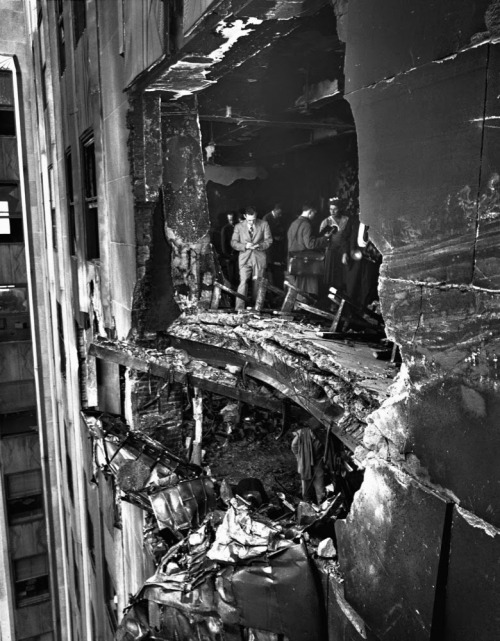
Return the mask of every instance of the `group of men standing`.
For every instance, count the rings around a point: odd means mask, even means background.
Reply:
[[[232,284],[236,284],[237,268],[239,273],[238,293],[246,298],[250,279],[253,284],[253,298],[257,296],[258,278],[265,276],[276,286],[282,287],[284,272],[287,279],[300,290],[315,297],[327,299],[329,287],[344,291],[356,283],[349,283],[349,266],[357,259],[359,219],[354,220],[340,213],[338,197],[330,197],[328,201],[329,215],[322,221],[317,236],[313,232],[312,222],[317,214],[316,208],[309,202],[303,204],[301,213],[291,224],[287,232],[284,227],[281,204],[277,204],[260,220],[254,207],[250,206],[245,209],[243,221],[234,224],[234,214],[228,214],[228,222],[221,230],[221,247],[225,265],[226,275]],[[287,271],[291,256],[307,255],[317,252],[325,263],[323,276],[308,272],[291,274]],[[236,298],[236,310],[244,309],[244,299]]]
[[[266,275],[273,284],[280,285],[280,274],[282,275],[284,262],[286,258],[286,234],[282,218],[283,209],[279,203],[260,220],[254,207],[250,206],[245,209],[244,218],[241,222],[234,224],[234,213],[228,214],[228,222],[221,230],[221,247],[228,279],[234,286],[236,282],[237,269],[239,273],[238,293],[247,297],[248,281],[252,279],[253,289],[252,296],[256,299],[258,279]],[[244,301],[238,297],[235,306],[237,310],[244,308]]]

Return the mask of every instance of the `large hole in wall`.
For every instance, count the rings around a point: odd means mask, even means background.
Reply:
[[[312,304],[319,309],[335,313],[339,301],[332,301],[330,288],[334,287],[353,303],[350,312],[345,311],[340,329],[373,333],[383,338],[383,324],[378,312],[378,275],[382,256],[369,240],[369,231],[360,225],[358,199],[358,164],[356,131],[349,104],[343,97],[344,44],[338,39],[334,12],[331,7],[325,7],[317,13],[301,19],[286,37],[277,37],[227,74],[210,88],[200,93],[198,100],[211,230],[211,240],[220,269],[219,276],[234,291],[239,282],[237,251],[231,250],[230,241],[233,226],[244,218],[245,207],[256,207],[259,218],[263,218],[279,203],[281,212],[275,240],[268,254],[267,279],[278,289],[285,291],[288,272],[287,231],[293,221],[301,214],[303,203],[310,202],[317,212],[312,222],[313,233],[318,236],[326,233],[321,224],[330,214],[329,198],[338,197],[338,219],[347,217],[348,225],[341,248],[326,251],[326,267]],[[267,309],[278,309],[283,301],[278,295],[268,292],[264,304]],[[220,305],[231,307],[235,301],[227,296]],[[313,314],[310,318],[319,322],[319,318]]]
[[[197,389],[188,384],[180,384],[158,376],[129,370],[133,429],[158,443],[181,460],[193,462],[194,442],[196,436],[194,404],[193,400],[198,393],[202,396],[202,434],[200,463],[206,474],[215,481],[217,496],[223,497],[227,489],[249,506],[274,520],[301,520],[304,527],[317,520],[317,524],[310,528],[311,536],[320,539],[335,536],[333,514],[318,520],[321,506],[335,498],[335,519],[347,516],[353,499],[363,480],[363,472],[357,469],[349,449],[332,433],[292,400],[283,396],[270,385],[253,379],[245,383],[258,400],[253,404],[242,402],[220,393]],[[304,428],[312,434],[316,460],[322,470],[322,479],[319,484],[312,479],[304,483],[298,470],[297,435]],[[136,473],[140,467],[127,464],[123,474]],[[102,410],[110,410],[103,397]]]

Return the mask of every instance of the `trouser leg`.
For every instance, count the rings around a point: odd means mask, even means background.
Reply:
[[[313,469],[313,483],[316,496],[316,501],[319,506],[322,502],[325,496],[324,473],[324,468],[321,460]]]
[[[265,267],[254,266],[252,272],[252,291],[254,304],[257,299],[258,289],[258,279],[264,276],[265,271]]]
[[[245,265],[240,267],[239,272],[239,276],[240,280],[237,292],[243,296],[247,296],[247,284],[252,275],[252,269],[250,265]],[[237,297],[235,307],[236,310],[240,310],[245,308],[245,302]]]

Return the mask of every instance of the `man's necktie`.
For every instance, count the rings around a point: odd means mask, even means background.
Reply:
[[[253,240],[254,230],[254,229],[253,225],[249,225],[248,230],[250,238],[250,240]]]

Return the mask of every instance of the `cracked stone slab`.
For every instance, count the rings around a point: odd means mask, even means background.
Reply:
[[[473,278],[474,285],[486,288],[494,288],[498,293],[500,286],[500,253],[498,249],[500,242],[500,82],[500,44],[492,44],[487,47],[489,51],[486,90],[486,101],[483,118],[476,120],[474,124],[483,131],[484,136],[481,163],[481,182],[478,189],[477,216],[477,239],[475,247],[475,258]]]
[[[482,129],[470,120],[483,113],[488,52],[486,45],[464,52],[440,64],[431,63],[413,70],[402,77],[379,83],[346,96],[353,110],[358,135],[360,202],[363,222],[370,224],[370,235],[384,255],[384,277],[390,278],[462,284],[470,284],[476,233],[476,209],[470,204],[477,190],[481,163]]]
[[[451,547],[446,594],[446,629],[444,641],[454,641],[458,639],[480,641],[490,641],[497,638],[500,625],[500,530],[481,520],[471,513],[457,507],[453,512]]]
[[[467,45],[474,34],[485,30],[484,14],[491,0],[480,0],[473,3],[444,0],[422,3],[402,2],[398,0],[373,0],[368,3],[363,0],[349,0],[349,9],[346,67],[346,94],[385,78],[391,78],[410,69],[450,55]]]
[[[325,597],[328,634],[328,641],[378,641],[377,637],[371,631],[359,615],[345,599],[343,584],[336,580],[334,576],[323,573],[321,575],[322,588]]]
[[[431,639],[431,633],[441,548],[446,516],[447,502],[442,496],[428,489],[398,469],[380,460],[372,459],[366,469],[363,483],[354,500],[350,513],[345,521],[337,521],[336,526],[338,553],[341,569],[345,578],[345,598],[381,641],[422,641]]]
[[[429,474],[432,481],[447,488],[457,497],[462,506],[500,528],[500,489],[498,480],[498,462],[500,458],[500,434],[498,428],[498,418],[500,411],[500,398],[494,390],[471,384],[467,375],[463,380],[450,380],[426,386],[420,393],[412,395],[400,408],[400,418],[408,429],[407,449],[415,454]]]
[[[457,374],[467,370],[467,357],[482,346],[487,345],[493,359],[494,350],[498,353],[498,341],[496,329],[499,325],[500,311],[500,298],[497,294],[470,287],[437,287],[411,281],[382,278],[379,287],[384,318],[391,334],[401,346],[405,357],[414,358],[424,358],[429,366],[433,361],[440,367]],[[474,376],[474,371],[467,371],[475,380],[479,378],[481,374],[496,377],[492,362],[491,372],[478,370],[478,376]]]
[[[412,381],[406,381],[406,391],[388,401],[369,417],[369,428],[365,433],[364,445],[374,451],[379,451],[377,439],[389,439],[403,454],[417,458],[420,472],[434,484],[446,488],[450,495],[465,508],[473,511],[480,517],[500,528],[500,489],[498,481],[498,461],[500,457],[500,434],[498,428],[498,416],[500,412],[500,399],[494,385],[481,379],[495,379],[498,362],[495,352],[492,356],[479,351],[466,358],[461,375],[444,381],[439,375],[440,368],[435,364],[423,365],[423,359],[416,359],[408,374]]]

